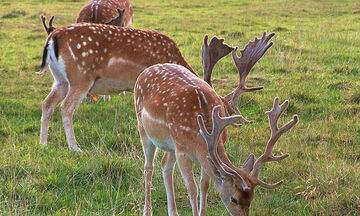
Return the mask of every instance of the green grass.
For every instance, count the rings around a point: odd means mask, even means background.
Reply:
[[[275,31],[274,45],[255,67],[248,79],[249,86],[264,86],[263,90],[242,95],[239,106],[244,116],[256,120],[255,124],[230,129],[230,137],[226,145],[230,159],[239,167],[251,152],[258,156],[262,153],[270,132],[264,111],[270,109],[274,97],[279,96],[281,100],[290,99],[290,105],[281,122],[287,121],[294,114],[300,115],[300,122],[279,140],[275,150],[276,154],[289,153],[290,157],[279,163],[267,163],[261,170],[260,177],[269,183],[284,179],[286,183],[274,190],[257,189],[251,208],[251,215],[360,215],[360,45],[360,2],[348,0],[318,1],[285,1],[281,0],[257,1],[222,0],[216,1],[180,0],[133,0],[134,17],[134,28],[156,29],[172,37],[177,43],[188,62],[202,75],[200,52],[204,35],[224,37],[229,45],[243,47],[247,41],[261,35],[263,31]],[[38,144],[42,101],[50,91],[52,83],[51,74],[37,75],[40,67],[43,46],[46,36],[40,21],[40,15],[55,15],[54,25],[59,26],[75,22],[77,14],[86,1],[58,0],[18,1],[2,0],[0,4],[0,214],[6,215],[141,215],[144,197],[144,184],[142,173],[144,159],[137,129],[132,93],[112,97],[111,102],[94,104],[83,102],[75,112],[74,125],[79,146],[85,151],[82,155],[68,151],[60,111],[56,109],[50,124],[48,147],[43,148]],[[215,68],[213,82],[218,94],[224,95],[232,90],[238,79],[231,57],[227,56]],[[160,164],[161,150],[156,160],[152,194],[154,215],[167,215],[166,193],[163,185]],[[181,215],[191,215],[190,205],[181,176],[176,168],[175,176],[178,210]],[[215,189],[211,187],[208,200],[208,215],[228,215]],[[200,169],[196,166],[195,171],[198,177]]]

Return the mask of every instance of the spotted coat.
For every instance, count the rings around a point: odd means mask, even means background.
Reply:
[[[118,16],[117,9],[125,9],[124,19],[125,23],[124,27],[131,27],[133,22],[133,11],[132,6],[128,0],[92,0],[86,4],[81,10],[77,18],[77,23],[81,22],[98,23],[107,23]]]

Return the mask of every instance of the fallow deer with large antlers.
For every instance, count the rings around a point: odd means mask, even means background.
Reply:
[[[208,46],[206,35],[203,47],[203,66],[207,82],[203,81],[192,72],[182,66],[173,64],[160,64],[152,66],[143,71],[138,78],[134,90],[134,102],[137,114],[138,128],[141,137],[145,158],[144,172],[145,184],[145,195],[144,216],[152,215],[151,194],[151,185],[153,169],[153,163],[157,147],[165,151],[162,161],[163,176],[167,194],[169,215],[178,215],[175,199],[173,183],[173,170],[176,161],[187,188],[193,215],[206,215],[206,197],[210,179],[212,179],[224,205],[230,214],[236,216],[249,214],[249,208],[254,196],[254,187],[259,186],[271,189],[279,186],[282,182],[274,184],[268,184],[262,181],[258,177],[259,170],[262,163],[272,161],[278,161],[287,157],[289,155],[277,156],[272,155],[273,147],[281,135],[297,123],[298,119],[296,114],[291,121],[281,128],[277,128],[277,121],[288,105],[288,100],[279,106],[279,98],[275,99],[273,108],[267,112],[272,133],[264,153],[255,161],[254,155],[249,156],[242,168],[235,167],[229,159],[224,148],[227,137],[226,125],[236,125],[235,121],[250,122],[240,115],[236,103],[236,109],[234,102],[238,102],[238,97],[243,92],[256,90],[261,88],[246,88],[245,81],[247,76],[253,66],[273,43],[268,43],[274,32],[268,35],[264,33],[263,37],[248,43],[245,49],[241,51],[242,57],[238,58],[236,54],[236,49],[223,44],[223,39],[218,39],[214,37]],[[240,86],[227,99],[219,96],[209,84],[212,70],[217,60],[231,52],[240,75]],[[200,195],[200,211],[198,207],[198,190],[192,169],[192,162],[198,162],[201,166]],[[238,115],[229,116],[234,113]]]
[[[175,42],[170,38],[160,32],[118,27],[110,25],[85,23],[81,23],[58,28],[51,33],[47,39],[44,47],[43,56],[40,73],[44,73],[49,65],[55,81],[50,93],[43,102],[41,124],[40,144],[47,145],[49,122],[52,114],[57,105],[62,101],[61,110],[69,148],[76,151],[81,151],[77,145],[73,129],[72,120],[73,114],[76,107],[89,92],[97,94],[113,94],[125,91],[133,91],[133,87],[138,76],[144,69],[152,65],[160,63],[173,63],[182,65],[192,71],[194,71],[184,58]]]

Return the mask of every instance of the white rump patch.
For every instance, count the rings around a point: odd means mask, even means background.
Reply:
[[[54,48],[53,41],[51,38],[49,41],[48,50],[50,58],[49,59],[49,64],[51,71],[52,74],[55,80],[55,84],[57,83],[64,82],[69,83],[69,81],[66,75],[66,67],[63,59],[62,56],[59,56],[58,61],[56,58]]]

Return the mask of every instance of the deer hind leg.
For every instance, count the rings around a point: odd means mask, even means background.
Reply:
[[[141,126],[138,126],[139,130],[143,147],[143,149],[145,157],[144,172],[145,186],[145,201],[143,215],[146,216],[150,216],[152,215],[151,194],[152,178],[153,168],[154,159],[156,154],[156,148],[148,138],[144,130]]]
[[[40,144],[45,145],[47,145],[49,122],[54,111],[56,107],[65,97],[68,91],[68,83],[64,82],[60,82],[62,83],[56,83],[54,84],[52,89],[48,96],[47,96],[43,102],[42,107],[41,127],[40,138]]]
[[[89,92],[86,97],[87,97],[88,102],[93,103],[97,103],[99,101],[98,96],[99,95],[94,94]],[[107,102],[105,101],[109,101],[111,100],[111,96],[109,95],[102,95],[104,101]]]
[[[201,171],[200,188],[200,216],[205,216],[206,214],[207,191],[208,191],[210,181],[210,177],[206,174],[205,170],[202,167]]]
[[[81,152],[81,150],[77,145],[74,133],[72,120],[75,109],[77,106],[82,100],[85,97],[89,90],[92,86],[94,82],[93,81],[89,81],[86,83],[85,79],[80,82],[77,82],[82,85],[71,85],[70,83],[70,88],[62,104],[61,105],[62,116],[64,124],[69,149],[77,152]]]
[[[98,98],[97,95],[89,92],[86,97],[88,101],[88,102],[93,103],[97,103],[98,102]]]
[[[174,189],[173,180],[173,174],[174,166],[176,162],[176,158],[174,153],[170,152],[165,152],[165,153],[162,159],[162,163],[163,175],[164,183],[166,188],[168,205],[168,215],[171,216],[178,216],[176,205]]]
[[[192,212],[194,216],[198,216],[198,203],[197,205],[198,190],[194,177],[192,166],[192,161],[186,157],[184,153],[180,152],[176,152],[176,159],[183,178],[185,182],[187,188],[190,201],[192,208]]]

